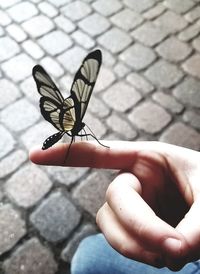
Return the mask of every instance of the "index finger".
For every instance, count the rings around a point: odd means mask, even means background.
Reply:
[[[114,142],[106,142],[109,148],[102,147],[91,142],[77,142],[72,145],[67,159],[65,159],[66,155],[69,145],[60,143],[46,150],[43,150],[39,148],[34,148],[30,151],[29,156],[30,160],[34,163],[42,165],[55,165],[62,166],[85,167],[99,168],[114,169],[123,169],[128,167],[133,162],[136,151],[134,150],[130,150],[130,146],[123,142],[117,142],[117,144]]]

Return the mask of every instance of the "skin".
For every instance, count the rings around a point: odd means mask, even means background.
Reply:
[[[199,216],[200,208],[200,153],[196,151],[160,142],[131,142],[111,141],[102,143],[110,147],[110,149],[105,148],[93,142],[82,142],[73,144],[66,160],[65,157],[68,146],[67,144],[59,144],[45,151],[35,148],[30,152],[30,158],[32,162],[42,165],[51,165],[113,169],[119,170],[119,174],[109,186],[106,195],[106,202],[99,210],[97,214],[97,223],[110,244],[120,253],[132,259],[137,260],[158,267],[166,266],[173,271],[181,269],[187,263],[196,260],[200,258],[200,220]]]

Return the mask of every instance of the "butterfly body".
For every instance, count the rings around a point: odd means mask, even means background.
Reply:
[[[100,50],[95,50],[87,55],[83,61],[81,66],[75,75],[70,92],[70,96],[67,98],[65,100],[57,87],[53,81],[44,69],[40,65],[36,65],[33,69],[33,76],[37,86],[38,91],[41,96],[40,101],[40,109],[42,114],[44,118],[54,126],[58,131],[58,132],[52,135],[45,140],[43,144],[42,149],[47,149],[53,145],[60,140],[65,133],[71,137],[71,145],[75,138],[75,136],[92,136],[102,145],[94,135],[93,133],[87,134],[84,129],[85,125],[82,121],[84,116],[93,90],[99,71],[102,59]],[[83,129],[84,134],[80,134]]]

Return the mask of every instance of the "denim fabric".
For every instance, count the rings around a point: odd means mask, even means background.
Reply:
[[[145,264],[134,261],[123,256],[116,252],[107,242],[102,234],[98,234],[96,235],[90,236],[84,239],[79,246],[72,260],[71,267],[71,274],[138,274],[140,273],[145,274],[170,274],[175,273],[166,268],[158,269]],[[187,264],[184,268],[176,273],[179,274],[200,274],[200,266],[199,261]]]

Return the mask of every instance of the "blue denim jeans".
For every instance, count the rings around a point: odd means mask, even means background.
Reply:
[[[72,260],[71,267],[71,274],[140,274],[138,273],[147,274],[170,274],[175,273],[166,268],[159,269],[127,258],[121,255],[112,248],[107,242],[102,234],[98,234],[96,235],[90,236],[84,239],[80,244]],[[200,274],[200,262],[198,261],[196,262],[187,264],[184,268],[176,273],[181,274]]]

